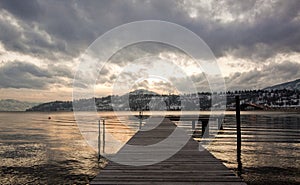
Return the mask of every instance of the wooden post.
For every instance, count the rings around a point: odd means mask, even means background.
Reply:
[[[103,119],[103,130],[102,128],[103,132],[102,136],[103,134],[103,146],[102,144],[103,149],[103,153],[105,153],[105,119]]]
[[[98,161],[100,161],[101,155],[100,151],[101,147],[101,139],[100,124],[100,120],[98,120]]]
[[[223,119],[221,118],[216,118],[218,123],[218,126],[219,130],[223,130]]]
[[[209,120],[202,119],[204,120],[200,121],[202,122],[202,137],[207,137],[205,136],[209,137],[209,128],[208,124]],[[205,133],[206,130],[206,135]]]
[[[142,119],[143,115],[142,117],[142,111],[140,109],[139,114],[139,130],[141,130],[142,124]]]
[[[139,122],[139,130],[141,130],[142,124],[142,119],[140,117]]]
[[[236,123],[237,139],[237,155],[238,171],[239,175],[241,175],[242,168],[241,157],[241,129],[240,112],[240,97],[238,96],[234,97],[236,98]]]
[[[192,129],[194,132],[195,128],[195,120],[192,120]]]

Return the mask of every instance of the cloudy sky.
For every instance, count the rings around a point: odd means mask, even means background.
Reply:
[[[185,27],[195,33],[206,42],[214,54],[222,72],[228,90],[263,88],[272,85],[300,78],[300,0],[270,0],[266,1],[244,0],[240,1],[232,0],[205,0],[201,1],[193,0],[176,1],[172,0],[136,0],[62,1],[30,0],[26,1],[8,0],[0,0],[0,99],[12,98],[22,100],[35,101],[68,100],[72,99],[73,79],[82,55],[93,41],[106,32],[120,25],[134,21],[149,20],[159,20],[172,22]],[[180,65],[188,68],[189,63],[179,51],[157,44],[144,43],[127,48],[114,55],[111,60],[118,60],[120,70],[131,62],[131,58],[139,58],[148,54],[155,55],[162,59],[167,56],[168,60],[181,61]],[[110,94],[110,88],[117,78],[115,66],[108,67],[102,71],[104,77],[98,82],[98,96]],[[144,86],[155,85],[159,88],[166,87],[168,82],[153,80],[143,82]],[[200,75],[192,73],[191,77],[200,88],[205,83]]]

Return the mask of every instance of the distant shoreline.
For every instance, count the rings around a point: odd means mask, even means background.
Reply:
[[[264,110],[241,110],[241,112],[250,112],[248,113],[255,112],[279,112],[296,113],[300,113],[300,107],[298,108],[283,108]],[[28,111],[24,110],[26,111],[0,111],[0,113],[42,113],[55,112],[59,113],[60,112],[64,113],[65,112],[76,112],[74,111],[65,110],[51,111]],[[102,110],[97,112],[135,112],[139,112],[137,111],[120,110],[114,111],[116,110]],[[212,110],[186,110],[182,112],[210,112]],[[165,112],[181,112],[180,110],[168,110]],[[228,109],[224,111],[226,112],[230,112],[237,111],[234,109]],[[95,112],[91,110],[83,110],[81,111],[75,111],[78,112]],[[151,111],[146,110],[148,111],[143,111],[144,113],[151,112]],[[154,110],[154,112],[159,112],[162,110]],[[214,110],[217,111],[223,111],[221,110]]]

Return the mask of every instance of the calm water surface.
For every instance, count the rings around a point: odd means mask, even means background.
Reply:
[[[69,112],[65,113],[0,113],[0,184],[87,184],[99,171],[102,166],[97,164],[97,153],[91,146],[87,144],[77,126],[73,113]],[[300,184],[300,115],[295,113],[253,112],[242,113],[242,148],[241,161],[242,167],[241,176],[249,185],[268,184]],[[225,117],[224,130],[221,130],[217,137],[211,144],[208,149],[228,167],[238,173],[236,155],[235,118],[233,112],[228,112]],[[138,130],[139,124],[132,116],[127,116],[125,112],[117,120],[112,112],[100,113],[106,120],[106,126],[107,132],[113,133],[114,137],[120,140],[120,144],[109,143],[109,139],[107,139],[105,147],[105,152],[113,154]],[[90,142],[95,145],[97,136],[97,122],[90,119],[87,112],[85,118],[87,127],[84,131],[91,136]],[[175,123],[184,129],[190,129],[189,123]],[[51,119],[47,119],[50,115]]]

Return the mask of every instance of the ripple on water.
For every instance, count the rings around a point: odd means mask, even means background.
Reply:
[[[81,135],[74,118],[73,113],[0,113],[0,184],[87,184],[99,171],[99,167],[97,161],[96,152],[88,145]],[[281,115],[283,114],[266,114],[253,112],[250,114],[242,114],[242,149],[241,160],[243,168],[242,176],[249,185],[272,184],[300,184],[300,165],[298,161],[300,157],[299,147],[300,135],[300,130],[299,115],[295,114]],[[208,148],[216,157],[223,161],[224,165],[237,172],[235,125],[235,119],[234,115],[226,115],[225,119],[224,128]],[[116,138],[125,141],[129,139],[137,130],[137,123],[133,121],[129,117],[125,115],[120,119],[114,118],[112,113],[108,113],[106,121],[107,127],[107,131],[111,132]],[[97,122],[86,115],[86,131],[94,133],[93,137],[97,135]],[[190,121],[178,125],[185,129],[191,129]],[[105,147],[113,147],[107,142]],[[50,115],[52,120],[47,120]],[[101,113],[103,118],[105,113]],[[202,139],[194,138],[199,141]]]

